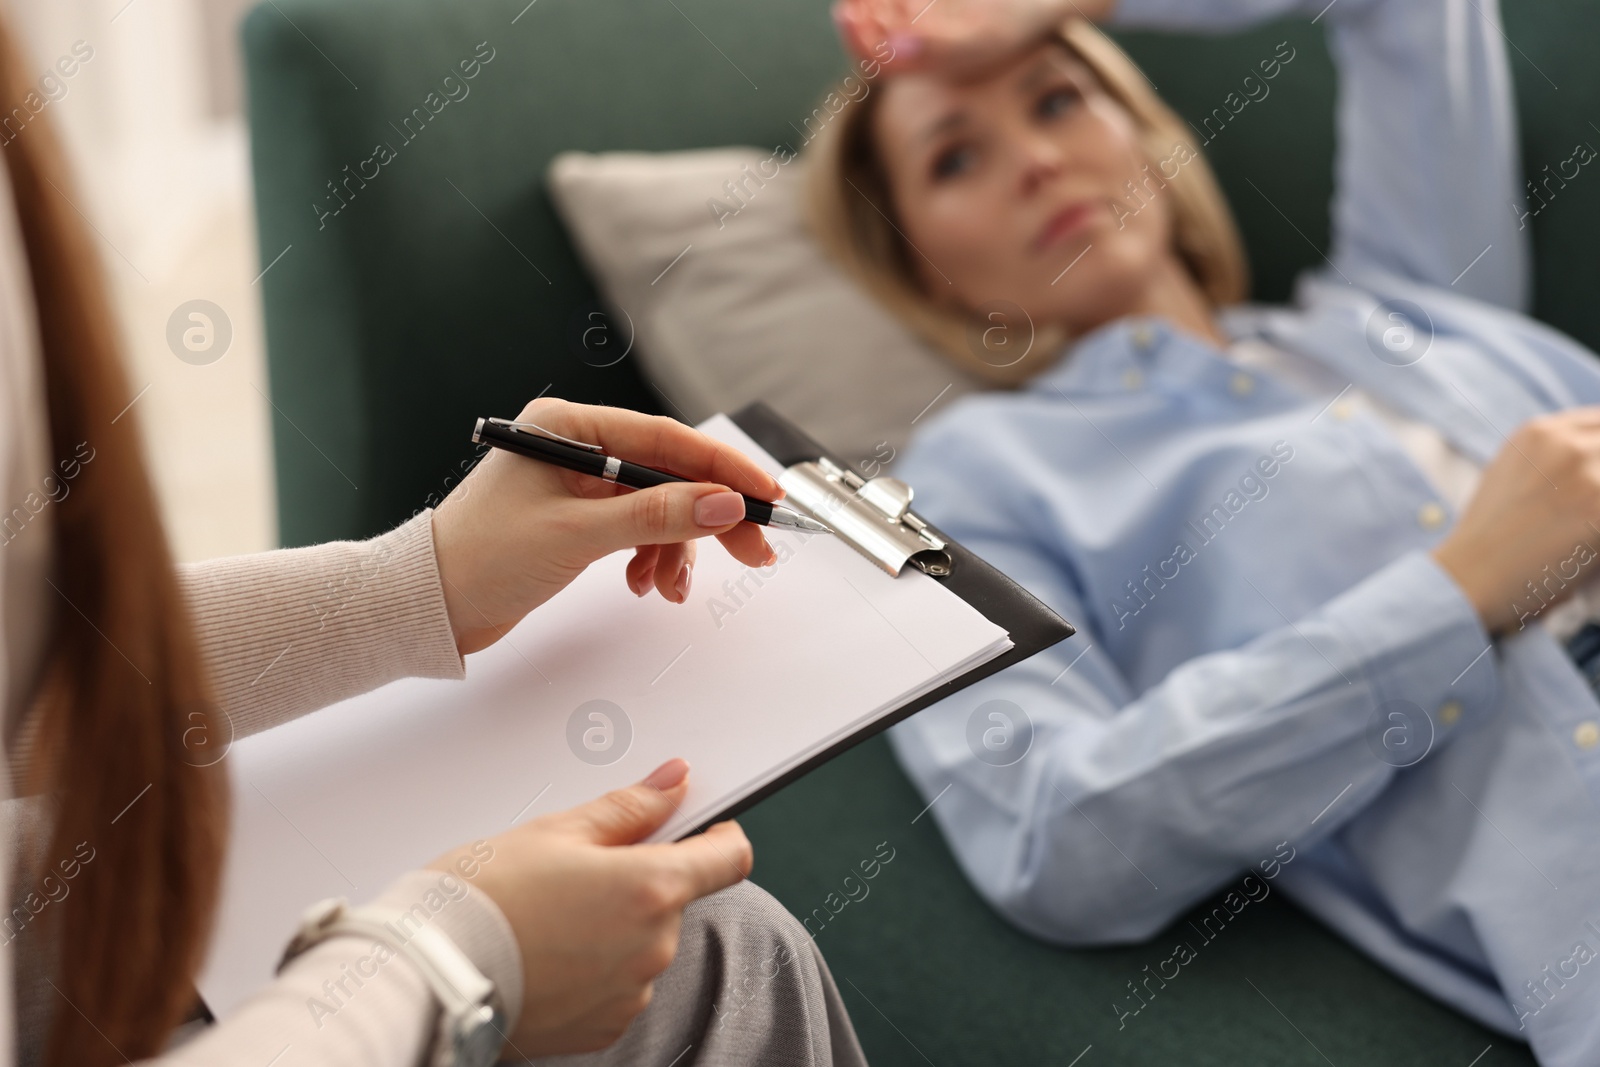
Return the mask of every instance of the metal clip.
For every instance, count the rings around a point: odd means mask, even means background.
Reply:
[[[499,418],[488,418],[485,422],[524,433],[534,433],[576,447],[596,453],[603,453],[604,449],[598,445],[578,441],[563,436],[531,422],[520,422]]]
[[[953,563],[945,542],[934,534],[925,521],[909,510],[914,490],[902,480],[885,476],[868,480],[824,457],[790,466],[779,479],[787,494],[785,503],[829,526],[850,545],[894,577],[898,575],[908,561],[931,576],[950,575]]]

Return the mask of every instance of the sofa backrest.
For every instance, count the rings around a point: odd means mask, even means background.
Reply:
[[[274,0],[256,7],[244,24],[253,161],[274,423],[281,538],[285,545],[369,535],[442,498],[473,453],[468,434],[476,415],[511,415],[537,393],[661,411],[630,358],[605,366],[581,340],[600,305],[542,188],[546,164],[559,151],[796,144],[797,128],[845,65],[821,0]],[[1208,149],[1239,216],[1254,265],[1257,299],[1282,299],[1296,271],[1317,261],[1326,243],[1331,160],[1332,71],[1318,28],[1297,19],[1206,42],[1138,33],[1121,38],[1171,104],[1197,123],[1285,40],[1297,51],[1266,97],[1242,111]],[[1569,157],[1575,142],[1600,136],[1585,116],[1600,115],[1600,84],[1581,46],[1600,38],[1600,9],[1574,0],[1543,0],[1506,12],[1530,174]],[[1600,314],[1591,295],[1600,276],[1586,238],[1600,232],[1600,199],[1579,187],[1535,221],[1540,315],[1593,345],[1600,345]]]

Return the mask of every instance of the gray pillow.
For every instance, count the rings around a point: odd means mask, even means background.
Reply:
[[[923,343],[860,290],[814,243],[801,220],[804,158],[782,163],[768,150],[728,148],[670,153],[562,153],[549,166],[550,195],[615,317],[614,331],[635,341],[632,352],[673,413],[690,423],[762,399],[846,459],[863,464],[868,475],[902,448],[916,421],[982,384]]]

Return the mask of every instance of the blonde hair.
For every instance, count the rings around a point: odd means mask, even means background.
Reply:
[[[1027,360],[999,368],[980,358],[970,342],[975,326],[982,331],[983,320],[933,301],[919,283],[905,239],[894,221],[888,183],[871,137],[874,93],[843,109],[806,145],[807,221],[818,242],[879,301],[913,331],[969,371],[996,383],[1014,384],[1045,368],[1047,361]],[[1183,153],[1181,172],[1170,178],[1163,169],[1157,179],[1171,195],[1175,252],[1214,307],[1239,302],[1248,295],[1248,267],[1242,244],[1225,197],[1183,120],[1164,104],[1138,67],[1118,46],[1087,21],[1074,16],[1057,27],[1052,34],[1091,70],[1103,91],[1126,111],[1136,127],[1139,146],[1152,168]],[[1035,345],[1064,345],[1071,338],[1054,326]],[[847,95],[841,86],[833,95]]]

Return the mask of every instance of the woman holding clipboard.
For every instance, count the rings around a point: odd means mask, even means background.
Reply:
[[[731,821],[677,844],[635,844],[665,822],[686,789],[687,764],[673,759],[635,786],[452,852],[398,880],[369,905],[324,904],[295,936],[277,979],[225,1020],[171,1045],[172,1032],[197,1006],[193,987],[217,895],[226,833],[226,779],[215,754],[230,737],[260,730],[403,676],[460,677],[463,654],[488,646],[602,555],[633,547],[627,580],[637,594],[686,600],[698,538],[712,534],[742,563],[764,565],[772,554],[739,494],[775,500],[778,484],[748,459],[671,420],[553,400],[534,401],[522,415],[559,434],[602,444],[610,454],[700,479],[624,494],[602,480],[494,452],[440,506],[377,538],[174,568],[139,446],[107,297],[48,122],[36,120],[4,143],[0,198],[0,480],[7,506],[0,566],[5,744],[13,779],[4,822],[13,850],[0,985],[0,1034],[24,1064],[113,1064],[154,1057],[172,1063],[480,1064],[610,1047],[584,1063],[864,1063],[832,977],[799,923],[747,882],[752,848]],[[18,55],[0,26],[0,81],[7,113],[30,94]]]

